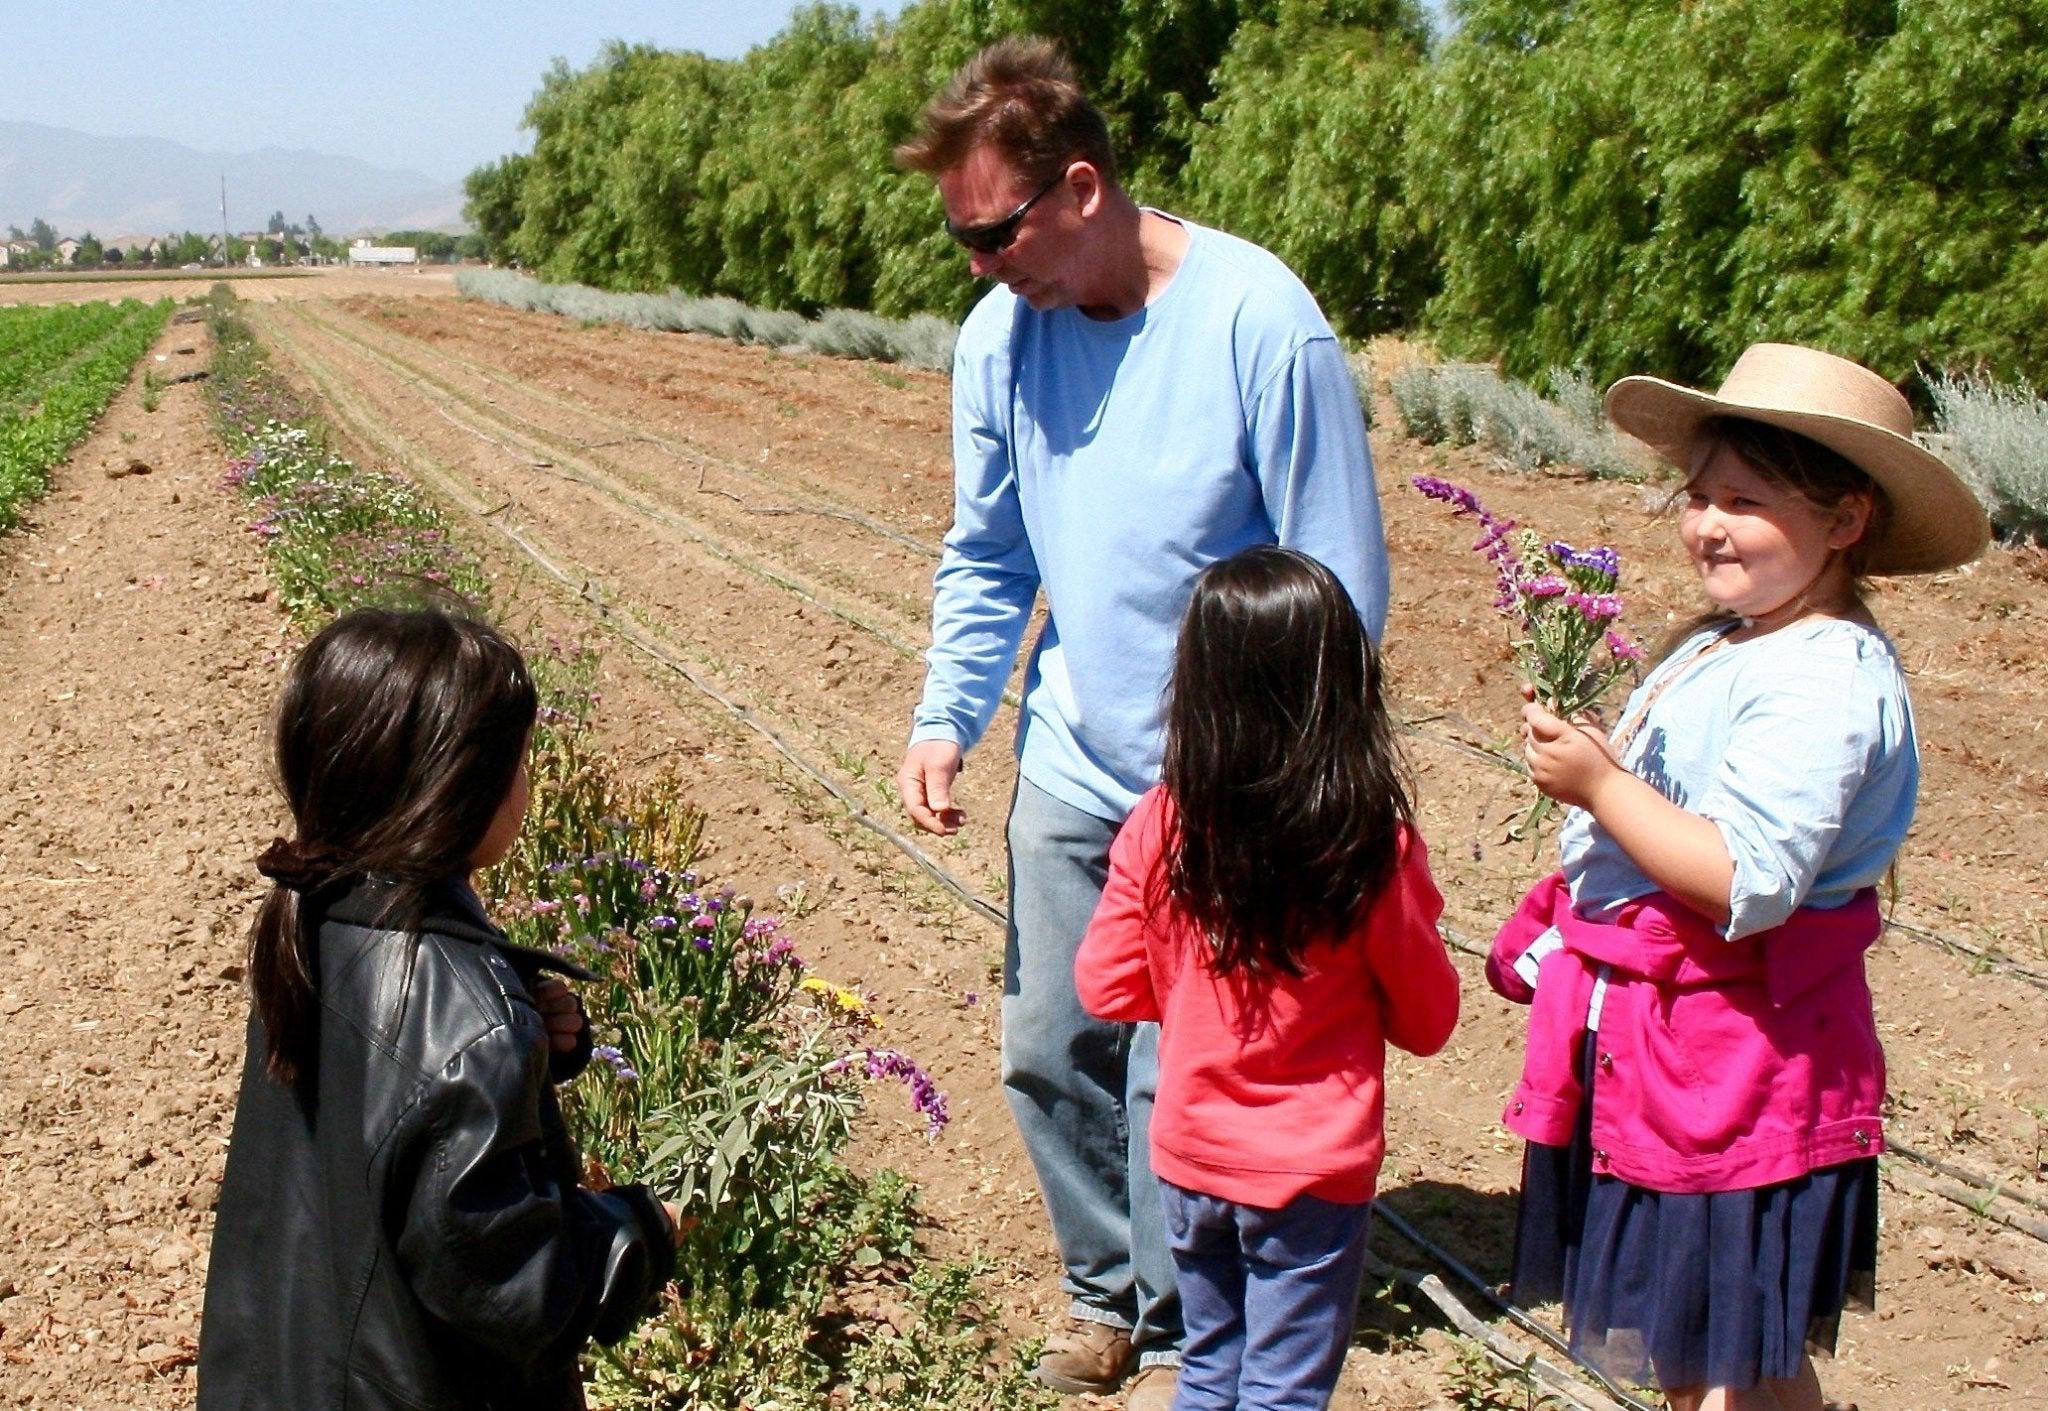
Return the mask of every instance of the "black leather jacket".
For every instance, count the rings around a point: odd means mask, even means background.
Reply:
[[[583,1405],[575,1359],[588,1340],[614,1341],[632,1328],[673,1267],[673,1238],[665,1211],[643,1186],[597,1193],[578,1187],[579,1160],[556,1101],[545,1029],[527,988],[542,969],[580,973],[554,958],[511,946],[490,924],[465,883],[440,887],[417,936],[376,926],[385,893],[367,883],[327,906],[318,934],[321,1007],[316,1071],[292,1089],[266,1075],[263,1031],[254,1017],[212,1247],[200,1345],[198,1403],[202,1411],[339,1408],[571,1408]]]

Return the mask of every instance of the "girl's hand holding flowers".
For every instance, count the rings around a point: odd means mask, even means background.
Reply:
[[[1523,686],[1525,704],[1522,709],[1523,753],[1533,781],[1546,797],[1569,806],[1589,808],[1593,794],[1606,777],[1622,769],[1604,732],[1592,724],[1565,720],[1534,701],[1534,687]]]

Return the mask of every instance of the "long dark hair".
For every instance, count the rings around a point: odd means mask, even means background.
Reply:
[[[1375,899],[1395,870],[1400,826],[1413,816],[1405,771],[1381,697],[1379,659],[1344,588],[1326,566],[1294,550],[1261,545],[1212,565],[1199,576],[1180,629],[1168,711],[1163,780],[1178,812],[1160,873],[1169,898],[1210,938],[1215,973],[1301,972],[1302,955],[1313,940],[1341,933]]]
[[[290,669],[273,721],[276,776],[295,823],[295,838],[276,840],[257,863],[276,884],[251,927],[248,973],[255,1008],[268,1036],[268,1071],[287,1084],[309,1071],[317,1045],[317,912],[353,881],[372,876],[390,885],[383,915],[408,927],[417,923],[428,888],[465,873],[514,781],[537,710],[537,694],[520,653],[489,625],[445,611],[365,608],[338,617],[307,644]]]

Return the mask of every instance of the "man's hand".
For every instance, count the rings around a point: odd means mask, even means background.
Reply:
[[[925,740],[909,746],[897,776],[900,798],[907,814],[915,825],[925,831],[944,836],[955,834],[965,822],[964,813],[952,803],[952,786],[962,767],[962,753],[958,745],[946,740]]]

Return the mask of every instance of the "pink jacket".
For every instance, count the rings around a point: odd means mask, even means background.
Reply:
[[[1346,1204],[1371,1200],[1384,1153],[1383,1084],[1386,1043],[1426,1056],[1440,1049],[1452,1032],[1458,1009],[1458,979],[1436,925],[1443,906],[1419,835],[1405,831],[1400,860],[1386,888],[1350,932],[1309,946],[1300,976],[1219,979],[1208,966],[1209,944],[1177,910],[1148,908],[1145,886],[1160,858],[1173,804],[1157,787],[1142,798],[1113,845],[1109,881],[1076,959],[1076,988],[1088,1012],[1112,1020],[1160,1022],[1159,1083],[1150,1132],[1152,1168],[1165,1181],[1219,1198],[1266,1209],[1281,1208],[1303,1193]]]
[[[1745,1189],[1782,1182],[1814,1169],[1881,1153],[1885,1069],[1862,958],[1882,928],[1874,889],[1835,910],[1802,908],[1777,928],[1729,943],[1702,917],[1660,892],[1626,905],[1612,924],[1575,916],[1563,875],[1539,881],[1495,938],[1487,966],[1488,983],[1507,999],[1531,1004],[1524,1071],[1502,1120],[1531,1142],[1568,1144],[1584,1097],[1572,1055],[1601,966],[1609,971],[1599,1022],[1592,1126],[1593,1170],[1658,1192],[1691,1193]],[[1540,959],[1534,991],[1514,970],[1515,961],[1552,926],[1564,944]]]

